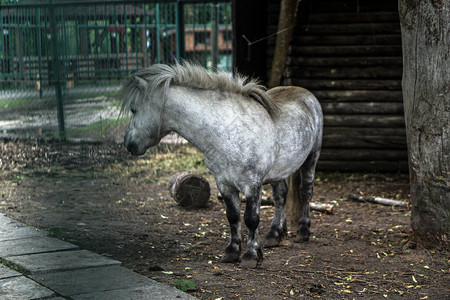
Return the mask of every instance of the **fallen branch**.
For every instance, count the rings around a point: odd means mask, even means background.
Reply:
[[[329,214],[333,214],[334,206],[335,205],[329,204],[324,204],[314,203],[310,203],[310,209],[316,211]],[[274,206],[274,202],[272,199],[272,197],[262,197],[262,200],[261,205],[264,206]]]
[[[349,194],[348,197],[349,199],[354,200],[361,202],[368,202],[376,204],[382,204],[380,205],[390,206],[407,207],[408,205],[406,202],[402,201],[377,197],[367,196],[360,196],[352,194]]]
[[[335,205],[330,204],[326,204],[310,203],[310,207],[312,210],[328,214],[333,214],[334,206]]]

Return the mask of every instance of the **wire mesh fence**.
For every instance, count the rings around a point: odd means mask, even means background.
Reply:
[[[1,1],[0,12],[0,125],[3,134],[25,131],[29,134],[55,134],[56,130],[61,137],[83,136],[93,124],[101,123],[106,126],[110,120],[117,119],[117,108],[111,100],[120,87],[122,80],[132,73],[155,63],[170,63],[182,58],[195,61],[210,69],[218,68],[231,71],[232,32],[231,21],[231,6],[229,1],[194,1],[180,0],[159,1],[155,0],[111,1],[49,1]]]

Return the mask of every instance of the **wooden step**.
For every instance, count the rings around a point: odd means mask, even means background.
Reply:
[[[322,104],[324,101],[343,102],[390,102],[403,103],[402,91],[383,90],[328,90],[320,91],[322,90],[317,90],[312,93],[319,99]]]
[[[369,34],[333,35],[313,35],[305,34],[303,35],[297,35],[293,37],[291,45],[296,46],[321,46],[325,45],[329,46],[336,45],[356,45],[360,46],[365,45],[401,45],[401,34],[375,34],[367,35]]]
[[[402,56],[376,57],[378,56],[372,57],[315,57],[289,56],[287,59],[287,66],[299,66],[304,67],[313,66],[320,67],[331,66],[335,67],[350,66],[348,67],[359,66],[363,67],[370,66],[391,66],[402,67]]]
[[[286,70],[284,76],[288,78],[290,77],[302,79],[323,79],[362,79],[366,78],[375,79],[394,79],[401,80],[403,71],[401,66],[396,66],[390,67],[384,66],[380,66],[378,67],[310,67],[306,68],[298,67],[291,67]]]
[[[311,14],[308,20],[308,23],[313,24],[324,24],[347,23],[370,23],[399,22],[399,15],[397,11],[382,11],[378,12],[360,12],[338,13],[319,13]]]
[[[321,105],[323,110],[324,115],[347,114],[372,114],[395,115],[403,115],[404,111],[402,102],[395,103],[377,102],[343,102],[325,101],[321,101]]]
[[[283,79],[283,85],[291,85],[300,86],[312,91],[313,92],[316,90],[401,90],[401,80],[374,80],[360,79],[344,80],[322,79],[306,79],[288,78]]]
[[[402,56],[402,45],[359,45],[351,46],[347,45],[343,46],[335,46],[331,47],[323,46],[311,46],[307,45],[305,46],[291,46],[290,56],[334,56],[332,57],[341,56],[364,56],[362,57],[371,56],[371,57],[378,56]]]
[[[361,114],[357,115],[345,114],[338,114],[330,115],[324,114],[324,126],[333,127],[346,127],[350,126],[365,127],[371,127],[375,128],[380,127],[405,127],[404,115],[383,115]]]
[[[309,35],[320,35],[359,34],[391,34],[395,33],[399,34],[401,33],[400,24],[399,22],[390,22],[388,23],[361,23],[339,24],[307,24],[301,27],[297,30],[297,34],[303,32]]]

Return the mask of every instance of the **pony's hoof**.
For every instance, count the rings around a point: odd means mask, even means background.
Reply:
[[[287,237],[287,231],[283,230],[281,231],[271,230],[266,236],[265,238],[264,245],[265,248],[275,247],[279,246],[283,238]]]
[[[239,260],[240,253],[232,252],[226,252],[222,258],[221,257],[221,262],[226,263],[231,263],[235,262]]]
[[[281,238],[277,237],[266,237],[265,241],[264,242],[264,247],[267,248],[275,247],[279,246],[280,242],[281,242]]]
[[[252,269],[256,268],[259,262],[259,259],[256,257],[252,257],[250,258],[243,258],[240,264],[240,267],[243,268],[252,268]]]
[[[240,265],[241,268],[256,268],[259,262],[262,261],[263,257],[263,253],[261,248],[259,248],[256,250],[256,254],[251,254],[251,251],[249,254],[248,252],[243,255]]]
[[[297,234],[298,235],[294,238],[294,242],[299,243],[303,243],[308,241],[309,239],[309,235]]]

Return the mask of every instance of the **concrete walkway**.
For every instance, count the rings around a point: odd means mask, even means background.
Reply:
[[[120,266],[120,262],[94,253],[86,250],[79,250],[77,246],[48,236],[46,232],[15,221],[0,214],[0,299],[72,299],[76,300],[87,299],[103,300],[142,299],[195,299],[195,298],[173,287],[162,284]]]

